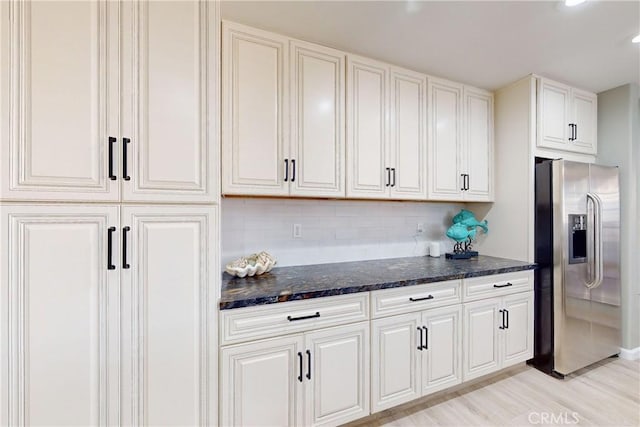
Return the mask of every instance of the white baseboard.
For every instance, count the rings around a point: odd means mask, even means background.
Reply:
[[[638,347],[631,349],[627,349],[621,348],[620,350],[619,357],[623,359],[630,360],[636,360],[640,359],[640,347]]]

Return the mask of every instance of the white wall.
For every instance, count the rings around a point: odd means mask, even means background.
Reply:
[[[640,244],[638,238],[640,231],[638,220],[640,216],[640,198],[638,194],[640,187],[640,90],[637,84],[628,84],[598,94],[598,163],[619,166],[620,176],[621,238],[621,275],[623,330],[623,347],[629,349],[640,347]]]
[[[237,198],[223,198],[222,203],[222,261],[223,265],[241,256],[264,250],[275,256],[279,266],[301,265],[426,255],[426,241],[441,241],[441,254],[452,249],[452,242],[443,235],[451,223],[451,219],[465,205],[445,203],[374,201]],[[293,239],[293,224],[302,224],[302,239]],[[417,226],[419,222],[424,224],[424,233],[417,233]]]

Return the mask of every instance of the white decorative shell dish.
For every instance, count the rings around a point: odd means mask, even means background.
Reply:
[[[225,266],[225,270],[228,274],[242,278],[248,276],[259,275],[270,271],[277,263],[276,259],[266,252],[262,251],[262,252],[243,257],[230,263]]]

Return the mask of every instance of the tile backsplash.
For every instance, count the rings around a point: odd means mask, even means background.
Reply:
[[[451,223],[451,218],[465,205],[450,203],[331,200],[238,198],[223,198],[221,219],[222,239],[222,261],[223,265],[241,256],[264,250],[275,256],[279,266],[301,265],[426,255],[429,242],[439,241],[442,255],[452,249],[452,242],[443,235]],[[293,238],[294,223],[301,225],[301,237]],[[418,223],[423,223],[424,231],[420,233],[416,230]]]

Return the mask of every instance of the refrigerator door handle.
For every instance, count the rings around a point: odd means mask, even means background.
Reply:
[[[602,235],[602,202],[599,196],[594,193],[587,193],[587,203],[591,202],[593,206],[593,236],[592,245],[593,259],[589,262],[593,262],[593,267],[590,282],[586,283],[587,288],[592,289],[597,288],[602,283],[604,270],[603,260]]]

